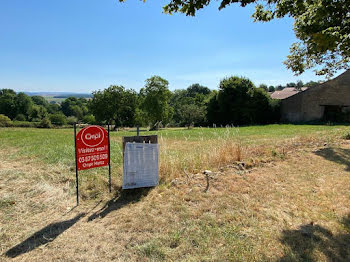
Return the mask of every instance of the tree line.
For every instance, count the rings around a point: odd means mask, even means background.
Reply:
[[[152,130],[164,126],[212,126],[264,124],[279,122],[279,101],[271,99],[267,89],[261,86],[257,88],[248,78],[233,76],[221,80],[218,90],[212,90],[199,84],[193,84],[187,88],[173,91],[169,91],[169,81],[159,76],[153,76],[145,81],[145,85],[137,92],[132,89],[127,89],[120,85],[113,85],[103,90],[93,91],[91,99],[69,97],[60,104],[48,102],[43,96],[29,96],[21,92],[17,93],[10,89],[0,89],[0,111],[2,122],[8,125],[25,126],[29,123],[35,123],[35,126],[42,127],[60,126],[77,122],[89,124],[103,124],[110,123],[116,127],[149,126]]]
[[[284,88],[293,87],[298,90],[301,90],[301,88],[305,87],[309,88],[320,84],[323,81],[311,81],[304,83],[303,81],[299,80],[296,83],[294,82],[287,83],[286,85],[277,85],[275,86],[271,85],[269,86],[265,84],[261,84],[257,87],[264,89],[266,91],[272,93],[270,92],[280,91],[284,89]]]
[[[80,121],[91,123],[95,121],[93,116],[89,110],[88,105],[88,100],[84,98],[80,98],[70,97],[66,99],[60,104],[54,103],[49,103],[43,96],[29,96],[22,92],[18,93],[11,89],[0,89],[0,112],[2,124],[0,122],[0,126],[9,125],[28,127],[52,127],[52,125],[60,126]]]

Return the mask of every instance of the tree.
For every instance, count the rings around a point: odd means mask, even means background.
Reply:
[[[212,92],[209,88],[202,86],[198,84],[194,84],[183,90],[176,90],[174,91],[170,100],[170,104],[173,109],[174,113],[173,115],[172,124],[176,126],[187,126],[192,125],[198,126],[206,124],[206,108]]]
[[[202,106],[198,106],[194,104],[186,104],[181,106],[179,111],[181,115],[181,125],[184,125],[189,127],[192,125],[197,125],[203,123],[204,123],[206,115],[206,107]]]
[[[49,104],[47,100],[44,97],[40,96],[31,96],[31,98],[34,104],[37,105],[41,105],[47,108]]]
[[[67,124],[67,120],[66,116],[62,113],[61,112],[59,113],[49,115],[49,120],[50,120],[52,124],[59,126],[61,126]]]
[[[235,76],[235,77],[226,78],[221,81],[219,85],[219,92],[217,97],[220,109],[219,111],[220,115],[221,124],[225,125],[228,124],[234,124],[238,125],[242,124],[251,123],[249,114],[246,109],[248,108],[250,97],[249,90],[255,88],[254,84],[248,79]]]
[[[290,52],[284,64],[297,75],[301,74],[306,70],[312,68],[320,68],[315,70],[316,74],[323,75],[330,77],[338,70],[343,69],[349,69],[350,57],[350,25],[349,12],[350,0],[315,0],[311,1],[291,0],[267,0],[263,1],[247,0],[221,0],[220,10],[233,3],[238,3],[243,7],[249,4],[256,3],[255,12],[252,16],[254,21],[265,22],[284,17],[292,17],[294,20],[294,32],[299,41],[291,45]],[[181,12],[191,16],[195,15],[196,11],[208,5],[212,1],[208,0],[198,0],[194,1],[186,0],[172,0],[163,8],[165,13]]]
[[[304,85],[303,81],[299,80],[298,80],[296,84],[297,88],[302,88]]]
[[[268,89],[268,88],[266,84],[260,84],[259,87],[260,88],[266,91],[267,93]]]
[[[61,104],[61,109],[63,113],[67,116],[74,116],[78,118],[78,119],[82,119],[84,115],[88,114],[87,101],[85,98],[68,97],[68,98],[64,100]]]
[[[14,91],[10,89],[1,89],[0,92],[0,114],[3,114],[8,117],[12,119],[14,119],[16,116],[16,103],[15,101],[16,95],[15,91]]]
[[[48,112],[52,114],[59,112],[61,110],[60,105],[56,104],[57,103],[52,104],[50,103],[47,108]]]
[[[269,92],[274,92],[275,91],[275,87],[273,86],[269,86],[268,91]]]
[[[308,82],[304,85],[307,87],[311,87],[321,84],[319,82],[311,81]]]
[[[147,119],[153,128],[157,123],[161,123],[164,125],[168,123],[171,119],[173,114],[173,110],[169,104],[171,96],[171,93],[168,88],[168,81],[164,79],[159,76],[153,76],[146,80],[145,87],[140,90],[140,95],[143,101],[141,106],[142,110],[146,113]]]
[[[249,79],[235,76],[233,77],[225,78],[220,82],[218,95],[213,96],[208,105],[208,114],[207,112],[208,119],[211,124],[219,124],[223,125],[232,124],[236,125],[251,124],[264,124],[276,121],[277,116],[275,115],[275,111],[272,107],[270,97],[264,89],[256,88],[252,82]]]
[[[12,119],[13,119],[19,114],[23,115],[27,118],[33,106],[33,103],[30,97],[22,92],[16,94],[16,92],[10,89],[1,89],[0,92],[0,114],[4,114]]]
[[[90,114],[91,115],[88,115],[84,116],[83,121],[82,119],[83,123],[90,124],[95,124],[96,122],[95,118],[94,116]]]
[[[102,91],[97,91],[93,92],[93,96],[89,103],[90,110],[96,118],[97,122],[106,122],[110,124],[114,122],[116,128],[122,126],[133,126],[135,119],[135,113],[137,102],[137,96],[135,90],[127,90],[122,86],[113,85],[108,88]]]
[[[20,114],[24,115],[24,116],[28,117],[31,111],[33,106],[33,102],[30,97],[22,92],[19,92],[15,98],[16,114],[16,116]]]
[[[29,115],[29,119],[32,121],[39,121],[46,117],[48,113],[45,107],[41,105],[34,105],[31,110],[30,114]]]
[[[304,83],[300,80],[298,80],[296,84],[296,85],[295,89],[299,91],[301,91],[303,86],[304,86]]]
[[[285,85],[288,87],[295,87],[298,85],[296,83],[292,82],[288,83]]]
[[[193,84],[187,88],[187,95],[191,97],[193,97],[197,95],[198,94],[207,95],[211,93],[211,90],[207,87],[201,85],[197,83],[195,84]]]

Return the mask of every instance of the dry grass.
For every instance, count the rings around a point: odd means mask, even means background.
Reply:
[[[84,199],[79,207],[75,207],[74,188],[74,176],[65,166],[45,164],[32,157],[25,161],[19,160],[17,151],[1,154],[0,171],[0,260],[35,261],[47,260],[64,261],[212,261],[350,261],[350,175],[350,143],[336,138],[341,136],[310,134],[312,135],[280,139],[268,139],[254,144],[247,140],[222,138],[213,140],[191,141],[162,138],[160,170],[162,181],[158,188],[124,191],[120,190],[121,176],[117,175],[122,170],[114,168],[114,196],[107,195],[107,176],[93,173],[85,174],[81,182]],[[201,173],[205,169],[212,169],[212,173],[208,175]]]

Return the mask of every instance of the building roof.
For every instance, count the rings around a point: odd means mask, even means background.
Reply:
[[[289,97],[294,95],[298,93],[306,90],[307,88],[308,87],[303,87],[302,86],[301,91],[296,89],[295,87],[287,87],[280,91],[276,91],[271,94],[271,98],[276,99],[281,99],[281,100]]]

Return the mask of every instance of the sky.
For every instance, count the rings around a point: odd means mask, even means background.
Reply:
[[[255,7],[250,6],[243,8],[234,4],[218,12],[218,2],[214,1],[194,17],[188,17],[182,14],[167,15],[162,12],[162,8],[168,1],[150,0],[144,2],[136,0],[128,0],[124,3],[120,3],[116,0],[0,0],[0,88],[10,88],[16,91],[39,92],[43,91],[88,93],[97,90],[101,90],[111,85],[119,85],[139,91],[144,85],[146,79],[154,75],[158,75],[168,80],[170,89],[184,89],[195,82],[216,90],[221,79],[234,75],[247,77],[257,85],[264,83],[268,85],[284,84],[298,81],[322,80],[325,78],[316,76],[312,70],[297,77],[284,66],[283,62],[288,54],[290,45],[296,41],[293,30],[293,22],[290,17],[266,23],[254,23],[251,17]]]

